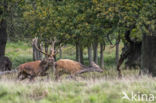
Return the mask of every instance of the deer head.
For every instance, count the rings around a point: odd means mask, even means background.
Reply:
[[[55,51],[56,38],[54,38],[51,42],[50,52],[48,53],[45,52],[40,49],[39,48],[37,45],[38,38],[35,38],[33,41],[36,49],[40,52],[46,55],[48,58],[47,58],[43,60],[42,59],[43,64],[49,63],[47,64],[49,65],[53,65],[55,61],[55,56],[58,52],[58,48],[59,49],[58,47]],[[61,48],[61,45],[60,46]]]
[[[96,63],[92,61],[91,64],[92,68],[90,68],[97,72],[103,72],[103,71]]]

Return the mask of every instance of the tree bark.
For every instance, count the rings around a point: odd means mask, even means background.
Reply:
[[[76,61],[80,62],[80,48],[79,43],[76,43]]]
[[[92,45],[88,45],[88,54],[89,66],[91,66],[91,62],[93,61],[92,56]]]
[[[32,42],[33,54],[33,59],[34,61],[38,60],[42,60],[42,53],[39,52],[36,48],[34,42]],[[42,45],[39,44],[37,40],[37,44],[40,50],[41,49],[42,50],[43,49]]]
[[[83,64],[84,64],[83,59],[83,48],[81,44],[80,47],[80,63]]]
[[[46,42],[44,46],[45,50],[45,53],[48,53],[48,44]],[[48,58],[47,54],[46,56],[45,54],[45,58]]]
[[[59,58],[62,58],[62,50],[63,49],[59,48]]]
[[[10,71],[12,67],[12,63],[9,58],[5,56],[1,56],[0,59],[0,71]]]
[[[93,47],[94,57],[94,61],[97,65],[98,63],[98,50],[97,52],[98,48],[98,43],[96,41],[94,44],[93,42]]]
[[[77,43],[75,44],[76,50],[76,61],[78,61],[78,44]]]
[[[120,54],[120,58],[118,62],[117,67],[119,77],[122,77],[122,75],[120,67],[125,60],[126,60],[125,65],[128,67],[132,68],[136,68],[137,65],[137,67],[139,66],[140,68],[141,56],[141,46],[142,42],[140,41],[131,40],[130,35],[133,28],[135,28],[135,25],[131,26],[125,33],[125,40],[128,41],[124,43],[124,48],[122,49],[122,53]]]
[[[104,45],[105,44],[100,43],[100,67],[103,68],[104,68],[104,57],[103,53],[105,48]]]
[[[5,49],[7,41],[7,31],[6,33],[7,29],[7,24],[5,19],[2,19],[0,22],[0,57],[5,55]]]
[[[116,66],[118,64],[119,58],[119,44],[117,40],[116,41],[116,55],[115,53],[116,57]]]
[[[1,14],[0,12],[2,19],[0,21],[0,71],[4,71],[11,70],[12,64],[12,63],[9,58],[5,56],[5,49],[7,41],[8,36],[7,31],[7,23],[6,16],[5,18],[3,14],[7,13],[7,11],[8,5],[7,0],[5,0],[3,1],[4,5],[3,3],[3,8],[4,8],[2,12],[1,10]]]
[[[143,41],[142,46],[142,55],[141,62],[142,72],[145,73],[149,73],[153,75],[151,76],[156,76],[156,36],[149,36],[145,35],[144,34],[143,39],[142,43]]]

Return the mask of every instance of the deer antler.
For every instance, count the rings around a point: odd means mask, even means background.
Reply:
[[[64,44],[60,44],[58,48],[55,50],[55,45],[57,41],[56,37],[53,38],[53,40],[51,40],[51,43],[50,54],[47,53],[42,51],[42,50],[38,48],[37,44],[38,42],[38,38],[36,36],[32,41],[35,46],[36,49],[40,52],[46,55],[51,57],[52,56],[56,55],[58,53],[59,47],[60,49],[63,45]]]
[[[38,41],[38,38],[36,36],[32,41],[34,44],[36,49],[40,52],[46,55],[50,56],[48,53],[44,52],[40,49],[39,49],[37,45]]]
[[[55,50],[55,54],[56,54],[60,51],[58,50],[63,47],[63,44],[60,44],[58,48]]]
[[[51,50],[51,55],[56,55],[59,51],[59,47],[60,49],[63,45],[64,44],[60,44],[58,48],[56,50],[55,45],[57,41],[56,36],[51,43],[51,47],[50,52]]]
[[[50,55],[51,56],[55,55],[55,48],[56,38],[54,38],[51,42]]]

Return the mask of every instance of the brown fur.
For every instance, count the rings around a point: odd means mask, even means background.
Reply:
[[[84,69],[86,73],[87,70],[87,72],[95,70],[96,71],[97,69],[98,72],[102,72],[102,69],[100,68],[96,65],[96,67],[92,68],[94,67],[89,67],[85,66],[78,62],[72,60],[66,59],[62,59],[58,60],[55,64],[55,69],[56,67],[55,74],[56,77],[55,78],[56,80],[59,79],[60,76],[65,73],[70,74],[72,76],[74,76],[80,72],[80,74],[82,70],[84,73]]]
[[[56,66],[57,70],[62,70],[62,69],[66,72],[74,73],[82,69],[82,67],[80,63],[72,60],[66,59],[61,59],[56,62]]]
[[[45,60],[41,61],[39,60],[37,61],[29,62],[22,64],[18,67],[18,79],[22,80],[28,78],[31,80],[35,78],[33,77],[40,76],[44,76],[48,74],[46,72],[49,66],[48,62],[44,61]]]

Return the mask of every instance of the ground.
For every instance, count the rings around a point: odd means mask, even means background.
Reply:
[[[37,80],[34,82],[24,81],[20,81],[9,79],[6,80],[4,79],[0,81],[0,103],[149,103],[150,97],[144,97],[142,102],[142,99],[139,101],[138,97],[139,95],[143,94],[148,96],[152,95],[156,96],[156,84],[155,79],[148,76],[138,77],[132,76],[134,77],[124,77],[123,79],[113,78],[114,79],[106,78],[95,79],[79,80],[78,81],[72,80],[68,80],[66,79],[56,82],[52,80],[45,80],[41,81]],[[124,92],[127,93],[127,94],[131,100],[123,99],[121,98],[125,95],[121,94]],[[138,96],[136,98],[135,96],[135,100],[132,100],[131,94],[134,93]],[[153,103],[156,102],[155,100]]]
[[[155,78],[146,75],[138,76],[139,70],[123,70],[123,74],[124,74],[122,79],[117,78],[117,72],[115,69],[115,52],[113,47],[113,49],[108,46],[105,52],[105,68],[104,73],[88,73],[82,74],[83,78],[77,76],[77,80],[65,79],[66,75],[63,76],[60,81],[54,81],[52,73],[51,72],[51,77],[48,81],[46,77],[40,77],[36,78],[34,82],[29,82],[28,80],[20,81],[16,79],[16,73],[2,76],[0,76],[0,103],[148,103],[152,101],[152,103],[156,103],[156,98],[153,99],[152,96],[156,96],[156,85]],[[13,69],[20,64],[28,61],[32,61],[32,55],[31,45],[21,42],[16,43],[7,43],[6,55],[10,57],[13,63]],[[64,48],[63,53],[63,58],[67,58],[74,59],[74,55],[75,51],[70,51],[73,46],[69,46]],[[86,49],[84,55],[86,66],[87,64],[87,50]],[[121,98],[125,95],[122,93],[126,93],[130,100]],[[124,66],[121,67],[124,69]]]

